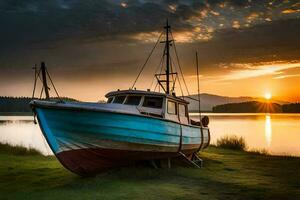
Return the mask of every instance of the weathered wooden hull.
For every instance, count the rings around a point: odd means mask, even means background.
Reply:
[[[199,127],[182,124],[158,118],[132,114],[128,114],[97,110],[89,110],[58,106],[41,106],[35,103],[33,107],[37,115],[40,127],[47,141],[53,152],[64,166],[71,171],[80,175],[93,175],[105,170],[118,166],[127,165],[138,160],[145,160],[179,156],[178,151],[180,151],[186,154],[191,154],[207,146],[209,142],[209,130],[206,128],[199,129]]]
[[[176,154],[169,152],[152,152],[136,151],[120,150],[114,149],[92,148],[86,149],[80,149],[61,152],[56,155],[57,157],[64,166],[71,171],[82,176],[92,176],[103,171],[111,169],[117,167],[130,165],[136,163],[136,161],[165,158],[177,156]]]

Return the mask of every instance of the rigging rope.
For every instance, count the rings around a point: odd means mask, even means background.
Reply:
[[[161,59],[158,66],[157,67],[155,71],[155,74],[157,72],[160,66],[162,66],[162,65],[164,58],[164,54],[165,50],[163,50],[163,56],[162,54]],[[153,85],[154,81],[156,78],[156,76],[154,76],[151,83],[150,88],[151,89]]]
[[[160,40],[162,35],[163,35],[163,33],[162,31],[158,39],[155,44],[146,60],[138,74],[138,75],[135,80],[131,88],[132,89],[133,89],[137,81],[145,67],[153,52]]]
[[[175,92],[175,84],[177,80],[177,76],[178,77],[176,74],[175,79],[172,86],[172,92]]]
[[[181,95],[183,98],[184,100],[184,93],[181,85],[180,78],[177,74],[177,76],[180,89]],[[176,67],[175,63],[172,64],[174,65],[176,72],[177,70],[176,71],[177,67]],[[170,61],[173,62],[173,60]]]
[[[198,104],[200,123],[201,121],[201,105],[200,92],[199,73],[199,69],[198,58],[198,54],[196,51],[196,61],[197,75],[197,81],[198,93],[198,97],[199,101]]]
[[[37,78],[37,68],[35,64],[35,67],[33,69],[35,70],[34,77],[35,77],[34,80],[34,84],[32,96],[32,100],[34,97],[36,88]]]
[[[171,73],[173,83],[172,86],[171,93],[176,92],[174,91],[175,87],[176,80],[177,74],[174,79],[174,73],[172,72],[174,72],[173,68],[173,64],[174,64],[172,60],[172,58],[170,55],[170,59],[171,63],[170,61]]]
[[[161,76],[163,68],[163,64],[162,64],[165,57],[166,52],[166,48],[164,48],[162,58],[161,66],[160,71],[158,76],[158,80]],[[161,84],[160,86],[159,81],[157,81],[157,83],[154,89],[155,92],[157,86],[159,85],[158,90],[159,88],[159,92],[160,92]],[[156,75],[155,78],[157,79]]]
[[[177,61],[178,63],[178,67],[179,67],[182,78],[184,84],[188,95],[190,95],[186,82],[184,78],[184,77],[181,66],[179,61],[179,57],[178,56],[176,47],[175,42],[173,43],[174,45],[174,49],[176,56]],[[175,39],[174,38],[171,30],[170,29],[171,36],[173,40]]]
[[[35,69],[35,75],[34,84],[32,96],[32,99],[34,99],[35,93],[37,82],[38,78],[42,83],[42,80],[40,76],[41,69],[39,69],[38,73],[36,69],[36,64],[35,67],[32,69]],[[40,93],[39,99],[41,99],[43,91],[44,91],[44,86],[43,86]]]
[[[42,87],[41,92],[39,98],[40,100],[42,98],[43,90],[44,92],[44,87]]]
[[[54,84],[48,71],[46,67],[46,72],[51,83],[53,88],[54,88],[54,90],[59,100],[62,101],[62,100],[59,95]]]
[[[33,68],[35,71],[35,77],[33,90],[32,95],[32,99],[34,99],[37,83],[38,78],[42,83],[43,81],[40,75],[41,73],[41,67],[37,72],[37,69],[36,64],[34,68]],[[45,70],[47,75],[56,94],[58,99],[61,101],[63,101],[59,95],[59,94],[56,88],[48,71],[47,68]],[[51,88],[44,88],[44,84],[41,89],[40,95],[39,98],[40,100],[42,97],[42,95],[45,89],[51,90],[49,89]]]

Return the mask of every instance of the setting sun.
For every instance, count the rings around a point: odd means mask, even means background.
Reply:
[[[272,96],[273,95],[269,92],[266,92],[264,96],[266,98],[264,99],[270,100]]]

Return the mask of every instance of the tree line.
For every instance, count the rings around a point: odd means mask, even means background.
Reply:
[[[30,112],[32,111],[29,104],[32,99],[33,98],[27,97],[14,97],[0,96],[0,112],[8,112],[6,113],[13,112]],[[65,101],[78,101],[76,100],[71,98],[65,97],[60,98]],[[57,98],[52,98],[53,100],[57,100]]]
[[[276,103],[261,102],[255,101],[248,101],[250,102],[232,103],[214,106],[213,108],[213,112],[220,113],[300,113],[300,103],[296,103],[288,104],[281,105]]]

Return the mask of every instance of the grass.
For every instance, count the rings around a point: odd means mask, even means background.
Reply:
[[[254,149],[247,152],[254,154],[261,155],[269,156],[270,154],[268,150],[266,149]],[[288,156],[290,155],[285,155]]]
[[[246,143],[244,138],[242,137],[238,137],[234,135],[230,136],[225,136],[217,140],[216,145],[217,147],[221,147],[222,148],[236,150],[245,151],[246,149]]]
[[[16,155],[41,155],[43,154],[39,151],[33,148],[26,148],[21,146],[15,145],[17,146],[13,146],[9,144],[5,143],[0,143],[0,153],[4,153]]]
[[[300,199],[300,173],[297,173],[300,167],[300,158],[262,155],[241,151],[236,151],[214,147],[210,147],[199,155],[204,161],[204,167],[200,169],[175,166],[171,169],[153,169],[149,167],[136,167],[117,169],[103,173],[93,178],[82,178],[71,173],[62,167],[60,163],[53,156],[47,157],[36,154],[25,154],[21,156],[20,154],[11,153],[10,148],[7,153],[1,147],[0,156],[0,199],[70,199],[74,200],[79,199],[151,199],[155,200],[166,199],[244,199]]]

